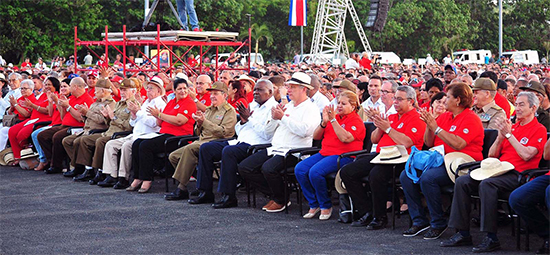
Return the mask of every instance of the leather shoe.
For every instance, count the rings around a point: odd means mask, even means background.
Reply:
[[[171,193],[164,196],[165,200],[173,201],[174,200],[180,200],[189,199],[189,193],[187,190],[183,190],[179,188],[178,188]]]
[[[77,176],[81,174],[85,171],[85,167],[80,165],[78,165],[73,169],[64,173],[63,174],[64,177],[73,177]]]
[[[549,240],[545,240],[541,248],[539,248],[536,252],[536,254],[549,254]]]
[[[198,197],[190,199],[188,201],[189,204],[196,204],[213,203],[214,201],[214,194],[211,192],[207,192],[201,191],[198,196]]]
[[[222,198],[211,206],[215,209],[229,208],[234,207],[238,207],[238,201],[235,195],[223,194]]]
[[[366,213],[366,214],[362,216],[359,220],[353,221],[351,224],[352,227],[364,227],[368,226],[370,222],[371,222],[373,218],[371,214],[370,213]]]
[[[199,190],[195,190],[191,192],[190,191],[190,196],[199,196],[199,195],[201,191]]]
[[[118,181],[116,183],[113,187],[115,189],[126,189],[130,185],[128,181],[124,178],[122,177],[118,177]]]
[[[90,180],[89,179],[89,184],[92,185],[96,185],[100,182],[104,180],[106,178],[104,174],[103,175],[101,171],[97,171],[97,172],[94,178]]]
[[[81,182],[82,181],[87,181],[93,179],[94,175],[94,170],[92,169],[85,169],[85,171],[81,174],[73,178],[73,181]]]
[[[376,217],[367,225],[367,229],[370,230],[376,230],[385,228],[387,223],[387,217],[385,216],[377,218]]]
[[[103,187],[112,187],[117,183],[118,179],[116,178],[114,178],[109,175],[106,179],[102,181],[97,183],[98,186]]]
[[[44,170],[44,173],[47,174],[51,174],[62,173],[62,169],[54,168],[55,167],[51,167],[48,169]]]
[[[500,242],[498,241],[496,241],[486,236],[482,241],[482,243],[472,249],[472,252],[477,253],[485,252],[489,252],[497,250],[501,248],[500,246]]]
[[[472,245],[472,237],[470,236],[464,237],[466,236],[461,235],[460,232],[457,232],[447,240],[441,242],[440,245],[442,247],[450,247],[463,246],[467,246]]]

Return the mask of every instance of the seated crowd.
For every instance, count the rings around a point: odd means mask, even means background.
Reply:
[[[154,74],[137,73],[125,76],[108,67],[100,67],[96,70],[73,72],[65,70],[45,73],[36,70],[0,72],[2,124],[0,128],[0,163],[62,175],[97,186],[146,193],[150,191],[154,177],[160,169],[179,183],[174,191],[164,196],[166,200],[187,200],[189,204],[210,204],[217,209],[238,206],[237,192],[241,183],[268,196],[270,201],[261,209],[267,212],[281,212],[290,206],[288,178],[294,178],[310,208],[302,218],[330,219],[334,209],[330,194],[333,181],[340,194],[348,194],[353,206],[351,226],[375,230],[385,228],[388,222],[387,211],[389,202],[399,204],[399,199],[388,201],[394,179],[400,182],[412,224],[402,235],[412,237],[423,233],[423,239],[437,239],[449,228],[456,229],[456,233],[439,244],[444,247],[473,245],[470,229],[473,194],[480,198],[480,229],[487,235],[473,248],[473,252],[486,252],[500,249],[497,235],[499,198],[506,195],[512,208],[544,240],[540,252],[548,252],[549,224],[548,215],[534,206],[541,203],[550,208],[550,174],[542,175],[524,184],[517,180],[525,171],[536,168],[550,158],[550,142],[547,138],[550,130],[550,67],[539,73],[503,69],[495,65],[487,65],[484,70],[452,66],[431,66],[422,74],[404,67],[393,69],[372,66],[372,70],[331,68],[327,66],[309,66],[269,65],[262,72],[222,71],[215,82],[213,73],[190,78],[180,69]],[[449,208],[444,208],[444,191],[447,186],[453,190]],[[487,130],[496,132],[496,138],[487,143]],[[218,175],[217,191],[221,196],[215,200],[214,179]],[[188,183],[195,180],[196,191],[189,192]],[[302,154],[304,147],[311,151],[308,157]],[[175,141],[176,147],[167,149]]]

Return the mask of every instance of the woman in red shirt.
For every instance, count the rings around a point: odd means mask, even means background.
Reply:
[[[228,103],[234,107],[236,110],[237,108],[237,103],[239,102],[243,103],[245,107],[248,107],[248,102],[246,96],[246,92],[244,86],[240,81],[234,80],[235,81],[230,81],[228,87]]]
[[[338,105],[335,110],[332,105],[325,107],[322,114],[322,123],[314,130],[313,139],[318,140],[322,140],[322,148],[320,152],[298,163],[295,168],[295,175],[302,188],[304,196],[308,200],[310,211],[303,218],[313,218],[317,212],[321,211],[320,220],[328,220],[332,213],[332,203],[327,191],[325,176],[338,171],[337,162],[339,155],[347,152],[361,150],[366,133],[365,127],[362,120],[358,114],[359,101],[356,94],[350,91],[345,91],[340,94],[338,98]],[[353,161],[353,158],[342,158],[340,161],[340,167]]]
[[[157,118],[157,123],[161,128],[158,136],[148,139],[137,139],[132,145],[132,161],[134,172],[134,180],[131,185],[125,190],[130,191],[137,191],[140,193],[144,193],[148,192],[152,184],[153,172],[153,164],[156,154],[163,152],[165,140],[173,136],[192,135],[195,121],[191,116],[196,112],[196,106],[194,102],[188,95],[188,87],[187,82],[183,79],[177,79],[174,83],[175,98],[169,101],[162,112],[155,107],[148,108],[148,113]],[[161,87],[163,86],[162,79],[155,77],[148,83]]]
[[[44,83],[48,102],[48,113],[51,117],[51,124],[47,126],[39,128],[35,130],[31,133],[31,137],[34,145],[34,147],[39,155],[39,165],[33,170],[38,171],[42,171],[46,169],[50,165],[43,150],[42,149],[37,137],[39,133],[54,126],[61,125],[62,121],[62,117],[58,109],[57,104],[58,97],[63,95],[66,97],[70,97],[70,92],[69,87],[70,79],[65,79],[61,82],[56,78],[52,77],[48,77]],[[62,112],[65,114],[65,110],[63,108]],[[53,89],[49,87],[53,85]]]
[[[38,99],[31,100],[34,96],[26,98],[25,101],[21,101],[21,105],[30,111],[30,118],[11,127],[9,131],[9,138],[16,163],[20,158],[21,149],[26,146],[33,130],[34,124],[35,122],[50,121],[51,117],[48,110],[48,101],[47,94],[42,94]],[[46,79],[44,83],[44,89],[45,93],[51,92],[55,92],[55,88],[51,81],[56,78]],[[56,81],[56,84],[59,89],[59,81]]]
[[[426,123],[427,127],[424,136],[425,143],[428,147],[443,146],[445,154],[452,152],[461,152],[480,162],[483,158],[482,150],[484,131],[480,118],[470,109],[473,102],[473,93],[470,87],[464,83],[455,83],[447,87],[446,112],[440,115],[437,119],[429,112],[422,109],[420,118]],[[409,209],[410,216],[413,221],[413,226],[404,232],[403,236],[414,236],[428,229],[424,235],[424,239],[438,239],[447,227],[447,221],[445,217],[441,201],[441,187],[453,185],[453,181],[449,178],[444,164],[424,171],[416,184],[403,172],[400,177]],[[422,201],[421,191],[424,196],[431,216],[431,221],[426,216]]]

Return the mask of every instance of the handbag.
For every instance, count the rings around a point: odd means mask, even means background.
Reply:
[[[11,115],[4,115],[2,121],[3,128],[4,127],[10,127],[14,125],[18,122],[18,115],[14,114],[9,114]]]
[[[415,146],[411,146],[411,153],[407,161],[405,166],[405,170],[407,175],[414,183],[418,183],[420,177],[423,172],[431,168],[440,166],[444,163],[444,159],[443,155],[439,152],[434,150],[430,151],[426,151],[418,150]]]

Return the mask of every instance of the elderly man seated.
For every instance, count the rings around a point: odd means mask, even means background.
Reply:
[[[496,93],[496,88],[495,84],[491,79],[487,78],[480,78],[475,81],[474,86],[472,89],[474,93],[474,105],[472,110],[479,116],[482,122],[484,129],[496,129],[497,125],[497,121],[499,118],[506,119],[506,114],[502,108],[497,105],[494,100]]]
[[[521,92],[516,99],[516,110],[517,122],[513,126],[508,119],[499,119],[497,123],[498,137],[491,147],[489,153],[490,158],[484,160],[481,164],[481,168],[473,171],[470,175],[461,176],[456,181],[453,200],[449,222],[449,226],[459,231],[449,239],[440,243],[442,247],[449,247],[467,245],[472,245],[472,238],[469,231],[470,227],[471,194],[479,193],[481,204],[481,231],[488,233],[479,245],[473,248],[473,252],[488,252],[500,249],[500,244],[497,237],[497,221],[498,199],[499,193],[512,191],[518,187],[518,174],[527,169],[537,168],[542,157],[544,145],[547,139],[546,128],[537,121],[535,114],[539,106],[539,101],[533,92]]]
[[[92,156],[91,153],[84,150],[79,149],[81,143],[84,137],[88,136],[91,130],[99,130],[108,128],[108,119],[101,113],[108,107],[114,109],[116,102],[112,99],[111,92],[111,85],[109,80],[105,79],[102,79],[97,82],[94,90],[96,101],[88,107],[86,104],[79,106],[77,110],[85,121],[84,130],[78,133],[63,138],[62,143],[71,160],[71,164],[75,168],[63,174],[66,177],[75,177],[84,173],[86,164],[89,162]],[[80,178],[75,178],[74,180],[80,180]]]
[[[136,88],[137,84],[132,80],[128,79],[124,79],[120,85],[120,94],[121,100],[115,104],[114,109],[107,105],[100,109],[100,112],[109,127],[106,132],[93,134],[82,137],[78,145],[77,152],[76,164],[86,166],[90,166],[94,169],[87,168],[82,175],[76,176],[75,181],[85,181],[92,178],[94,176],[93,169],[100,170],[103,166],[103,160],[105,145],[111,138],[114,133],[133,130],[129,122],[130,116],[130,112],[128,109],[128,104],[131,103],[138,104],[135,98]],[[96,84],[100,84],[107,83],[107,85],[112,86],[111,82],[108,79],[104,78],[99,80]],[[96,85],[96,92],[98,87]]]
[[[251,145],[271,143],[275,129],[269,127],[275,123],[266,121],[271,117],[271,109],[278,104],[272,96],[273,84],[268,80],[260,80],[255,84],[254,91],[254,103],[251,103],[250,109],[246,107],[241,103],[237,110],[242,120],[235,125],[236,132],[239,136],[236,140],[219,142],[215,141],[209,142],[201,145],[199,152],[199,161],[197,171],[198,180],[197,187],[200,190],[211,191],[213,186],[213,172],[215,167],[214,162],[221,160],[221,170],[218,191],[222,193],[221,199],[212,206],[217,209],[222,208],[236,207],[238,203],[236,196],[238,164],[248,156],[248,150]]]
[[[166,104],[162,97],[165,93],[162,79],[155,77],[150,80],[146,86],[147,94],[147,98],[141,106],[133,101],[128,103],[128,109],[130,113],[130,118],[129,123],[133,128],[133,133],[125,137],[108,141],[105,147],[102,172],[97,174],[95,179],[90,181],[90,184],[97,184],[102,187],[114,187],[116,189],[126,189],[129,185],[128,181],[130,173],[132,160],[132,145],[134,141],[140,137],[140,135],[158,132],[160,128],[155,117],[147,113],[148,107],[155,107],[161,111],[163,111]],[[120,167],[117,167],[118,159],[117,155],[120,150]],[[173,82],[177,88],[178,82],[185,82],[182,80],[177,80]],[[101,181],[103,179],[102,175],[108,175],[105,180]]]

